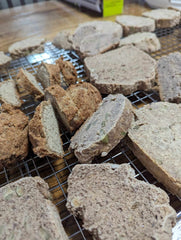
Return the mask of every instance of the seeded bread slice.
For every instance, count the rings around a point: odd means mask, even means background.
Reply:
[[[50,102],[48,101],[44,101],[40,103],[40,104],[36,109],[35,113],[29,124],[29,134],[30,140],[32,144],[34,153],[38,155],[40,157],[49,156],[54,158],[59,157],[63,157],[64,153],[62,139],[61,141],[59,130],[58,123],[55,116],[53,108]]]
[[[12,58],[6,55],[5,55],[3,51],[0,51],[0,69],[5,67],[8,66],[12,59]]]
[[[44,180],[39,177],[26,177],[0,188],[0,213],[1,211],[0,219],[1,239],[9,239],[18,240],[22,239],[35,240],[69,240],[63,228],[59,215],[58,211],[54,205],[51,200],[51,195],[48,189],[48,184],[44,182]]]
[[[135,111],[136,118],[132,123],[131,127],[129,130],[128,135],[130,140],[128,143],[132,151],[154,177],[160,182],[172,193],[181,197],[181,151],[180,144],[181,140],[180,136],[181,128],[181,105],[170,103],[159,102],[157,103],[152,103],[151,105],[147,105],[140,109]]]
[[[144,17],[128,15],[121,15],[116,17],[116,22],[122,26],[123,28],[123,35],[126,36],[134,33],[141,32],[151,32],[155,30],[155,21],[153,19],[149,19]]]
[[[159,90],[160,97],[162,101],[172,102],[181,103],[181,68],[180,70],[181,62],[181,53],[179,52],[175,52],[163,57],[162,57],[158,60],[158,64],[157,71],[158,72],[157,76],[158,80]]]
[[[15,83],[13,80],[8,80],[6,81],[0,82],[0,102],[6,103],[11,105],[15,107],[20,107],[22,103],[20,99],[20,97],[17,91]]]
[[[81,163],[90,163],[94,158],[94,157],[99,155],[104,156],[108,154],[120,141],[126,134],[129,127],[131,123],[133,115],[132,110],[132,106],[129,100],[121,94],[111,95],[111,94],[104,98],[96,112],[89,118],[86,121],[75,134],[71,139],[70,149],[73,150],[75,155]]]
[[[146,52],[154,52],[160,50],[161,48],[160,42],[156,35],[156,34],[148,32],[141,32],[143,33],[139,33],[131,34],[131,35],[120,40],[120,46],[128,45],[132,45]]]
[[[37,99],[42,99],[44,96],[44,92],[34,76],[26,70],[25,70],[21,68],[17,76],[16,83],[17,81],[17,87],[18,85],[20,90],[21,88],[26,91],[27,94],[30,94],[34,96],[36,100]]]
[[[178,11],[167,9],[157,9],[142,13],[143,17],[149,17],[147,18],[155,20],[156,27],[159,28],[167,28],[176,26],[180,21],[180,12]]]
[[[81,165],[76,165],[73,170],[68,179],[68,190],[67,209],[75,216],[79,216],[82,218],[84,228],[90,232],[95,240],[122,240],[151,240],[155,239],[160,240],[171,240],[172,234],[172,228],[175,224],[176,220],[176,212],[169,204],[169,199],[166,193],[159,188],[147,183],[134,178],[134,170],[127,164],[118,165],[114,164],[85,164]]]
[[[71,39],[71,33],[69,31],[65,30],[64,30],[60,32],[55,36],[54,40],[53,38],[53,43],[56,47],[65,49],[72,50],[72,43],[70,39]]]
[[[124,46],[120,48],[110,51],[106,53],[91,57],[85,58],[84,63],[87,74],[89,77],[92,84],[97,87],[102,94],[117,93],[121,93],[125,95],[131,94],[133,92],[139,90],[150,90],[154,86],[156,71],[156,61],[144,52],[133,46]]]
[[[102,98],[99,92],[94,86],[89,83],[83,82],[85,83],[74,84],[76,85],[71,85],[66,91],[61,87],[58,85],[54,85],[47,88],[45,94],[45,98],[50,100],[56,110],[57,114],[59,118],[70,132],[72,132],[79,128],[84,121],[96,111],[99,105],[99,104],[102,100]]]
[[[27,156],[28,152],[28,118],[23,112],[18,109],[13,109],[15,108],[10,105],[6,104],[3,104],[1,108],[0,115],[0,170],[2,170],[4,166],[5,167],[9,167],[22,160]]]

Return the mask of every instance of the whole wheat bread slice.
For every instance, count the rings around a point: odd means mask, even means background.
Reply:
[[[133,115],[132,110],[132,106],[129,100],[121,94],[111,95],[111,94],[104,98],[96,112],[93,113],[79,129],[71,139],[70,149],[73,150],[75,155],[81,163],[90,163],[94,158],[94,157],[99,155],[104,156],[108,154],[120,141],[126,134],[129,127],[131,123]]]
[[[128,45],[132,45],[146,52],[153,52],[157,51],[161,49],[161,45],[159,40],[156,35],[156,34],[148,32],[141,32],[143,33],[138,33],[132,34],[127,37],[124,38],[120,40],[120,46]]]
[[[153,19],[149,19],[144,17],[129,15],[121,15],[116,17],[116,22],[122,26],[123,28],[123,35],[126,36],[134,33],[141,32],[151,32],[155,30],[155,23]]]
[[[21,102],[20,97],[17,91],[15,82],[13,81],[15,80],[8,80],[6,81],[0,82],[0,102],[6,103],[11,105],[15,107],[20,107],[22,103],[22,100]]]
[[[38,155],[40,157],[49,156],[54,158],[59,157],[63,157],[64,154],[63,145],[60,135],[59,130],[58,123],[56,119],[54,111],[50,101],[44,101],[40,103],[40,104],[36,109],[35,113],[29,124],[29,134],[30,140],[32,144],[34,153]]]
[[[68,50],[72,50],[72,43],[70,39],[71,39],[71,33],[69,31],[65,30],[64,30],[60,32],[54,37],[56,38],[54,38],[52,43],[58,48],[62,48],[66,50],[66,49]]]
[[[10,63],[12,59],[12,58],[6,55],[5,55],[3,51],[0,51],[0,69],[7,67]]]
[[[181,62],[181,53],[179,52],[175,52],[165,56],[161,57],[158,61],[157,74],[158,83],[159,87],[159,91],[160,97],[162,101],[173,102],[180,103],[181,101],[181,68],[180,70]]]
[[[144,52],[133,46],[124,46],[120,48],[110,51],[106,53],[91,57],[85,58],[84,63],[87,74],[90,78],[90,82],[97,87],[102,94],[117,93],[121,93],[125,95],[131,94],[133,92],[139,90],[150,90],[154,86],[156,71],[156,61]]]
[[[0,188],[0,212],[4,214],[0,214],[1,239],[26,240],[24,239],[33,240],[69,240],[62,225],[59,215],[58,210],[52,202],[51,199],[51,195],[48,189],[48,184],[44,180],[39,177],[26,177],[14,182]]]
[[[68,179],[68,190],[67,209],[75,216],[79,216],[82,218],[84,228],[90,232],[95,240],[154,240],[171,240],[172,232],[172,228],[175,224],[176,220],[176,212],[169,204],[169,199],[166,193],[158,187],[136,179],[134,170],[127,164],[118,165],[114,164],[85,164],[81,165],[76,165],[73,170]]]
[[[160,182],[172,193],[177,195],[181,198],[181,150],[180,146],[181,140],[180,136],[181,128],[181,105],[170,103],[159,102],[157,103],[152,103],[151,105],[147,105],[140,109],[135,111],[135,119],[132,123],[131,127],[129,130],[128,135],[130,140],[128,143],[132,151],[154,177]]]
[[[176,26],[180,21],[180,12],[178,11],[167,9],[157,9],[142,13],[143,17],[149,17],[147,18],[155,20],[156,27],[159,28],[168,28]]]

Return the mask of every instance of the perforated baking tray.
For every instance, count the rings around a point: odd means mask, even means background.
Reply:
[[[49,184],[50,190],[53,196],[53,201],[56,205],[58,207],[61,219],[69,238],[73,240],[88,240],[92,239],[88,232],[83,229],[81,221],[70,214],[65,207],[67,195],[67,178],[75,165],[78,163],[77,160],[72,153],[68,151],[71,135],[62,126],[61,133],[62,131],[63,146],[66,154],[63,159],[54,160],[48,157],[43,158],[41,159],[34,155],[32,151],[30,150],[28,157],[20,163],[10,169],[5,168],[0,173],[0,186],[3,186],[22,177],[29,176],[40,176]],[[67,51],[62,49],[58,49],[50,42],[45,44],[45,52],[41,54],[32,55],[12,61],[10,66],[5,70],[0,72],[0,81],[4,81],[8,79],[15,79],[18,72],[21,67],[27,70],[33,74],[36,74],[38,65],[43,61],[49,63],[53,63],[61,56],[63,56],[65,60],[71,61],[77,70],[78,76],[82,81],[87,81],[83,65],[78,56],[74,51]],[[97,157],[94,161],[94,163],[114,163],[118,164],[125,163],[129,163],[134,169],[136,173],[136,178],[151,183],[164,189],[164,187],[156,181],[154,177],[150,174],[122,141],[122,142],[104,158]],[[164,29],[157,29],[156,33],[160,40],[162,46],[161,50],[151,54],[155,59],[159,59],[162,56],[174,51],[181,51],[181,25],[179,25],[174,28]],[[142,91],[138,91],[128,96],[127,97],[137,109],[138,108],[146,104],[159,101],[159,94],[155,91],[146,92]],[[27,96],[22,94],[22,98],[24,102],[22,108],[23,112],[31,118],[33,115],[35,109],[39,102],[35,102],[31,96]],[[175,196],[169,194],[171,205],[177,211],[179,220],[181,213],[181,199],[179,199]],[[180,240],[181,238],[177,238],[176,235],[172,238],[175,240]]]

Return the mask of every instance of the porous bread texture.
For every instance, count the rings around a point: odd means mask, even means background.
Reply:
[[[65,49],[66,50],[72,50],[71,34],[69,31],[65,30],[64,30],[60,32],[55,36],[56,37],[52,40],[54,41],[52,42],[56,47]]]
[[[51,199],[51,195],[48,189],[48,184],[44,180],[39,177],[26,177],[14,182],[0,188],[0,213],[1,211],[0,219],[1,239],[26,240],[24,239],[33,240],[69,240],[62,225],[59,215],[58,210],[52,202]]]
[[[150,90],[155,85],[156,65],[156,61],[146,53],[133,46],[123,46],[123,47],[110,51],[106,53],[91,57],[85,58],[84,63],[85,69],[91,83],[98,88],[98,89],[102,94],[119,93],[126,95],[130,94],[138,90]]]
[[[48,101],[42,101],[36,109],[35,113],[29,124],[29,134],[30,140],[32,144],[34,153],[38,155],[40,157],[49,156],[55,158],[59,157],[63,157],[64,154],[63,145],[60,135],[59,131],[58,122],[57,122],[53,108],[50,102]]]
[[[162,101],[172,102],[181,103],[181,68],[180,70],[181,62],[181,53],[179,52],[173,52],[175,53],[171,53],[166,56],[162,56],[158,61],[157,68],[157,77],[159,89],[159,94]]]
[[[151,32],[155,30],[155,21],[152,19],[147,18],[145,17],[129,15],[121,15],[116,17],[116,22],[122,26],[123,28],[123,35],[126,36],[134,33],[141,32]]]
[[[5,55],[3,51],[0,51],[0,69],[7,67],[10,63],[12,59],[12,58],[6,55]]]
[[[11,105],[7,104],[3,104],[1,107],[0,116],[0,170],[2,170],[4,166],[5,167],[9,167],[22,160],[27,156],[28,152],[28,118],[23,112],[18,109],[14,109]]]
[[[69,211],[75,216],[79,216],[83,221],[83,227],[90,232],[95,240],[139,240],[164,240],[170,240],[172,236],[172,228],[175,224],[176,220],[176,212],[169,204],[169,199],[166,193],[159,188],[143,181],[137,180],[134,176],[135,174],[133,169],[127,164],[115,165],[117,164],[85,164],[81,165],[77,164],[73,169],[68,179],[68,196],[66,205]]]
[[[161,49],[161,45],[160,42],[155,33],[145,32],[141,32],[143,33],[138,33],[132,34],[127,37],[124,38],[120,40],[120,44],[119,45],[120,47],[126,45],[132,45],[146,52],[153,52],[157,51]]]
[[[102,102],[97,109],[86,121],[79,129],[71,139],[70,149],[74,151],[75,156],[77,157],[79,162],[84,163],[89,163],[93,160],[95,156],[101,155],[102,156],[106,156],[120,141],[126,134],[128,129],[130,126],[133,116],[132,110],[132,106],[129,100],[121,94],[111,95],[111,94],[104,98]]]
[[[167,9],[155,9],[150,11],[144,12],[141,14],[145,17],[149,17],[147,18],[155,20],[156,27],[159,28],[168,28],[176,26],[180,21],[180,12],[178,11]]]
[[[85,120],[95,112],[99,105],[102,100],[102,98],[98,90],[92,85],[90,83],[84,82],[85,83],[81,83],[73,85],[72,85],[66,90],[65,90],[61,87],[58,85],[53,85],[46,89],[45,94],[45,98],[50,100],[56,110],[58,117],[63,123],[66,127],[68,131],[72,132],[76,130]]]
[[[26,94],[29,94],[34,96],[36,100],[42,99],[44,96],[44,92],[35,77],[29,72],[28,71],[21,68],[19,71],[19,73],[17,75],[16,82],[19,89],[22,89],[26,91]]]
[[[5,80],[7,81],[0,82],[0,102],[6,103],[11,105],[15,107],[20,107],[22,103],[22,100],[21,102],[20,97],[17,91],[15,82],[13,81],[15,80]]]
[[[181,129],[180,118],[181,120],[181,105],[172,103],[160,102],[149,104],[142,108],[135,111],[135,117],[128,132],[129,142],[128,140],[128,145],[135,155],[143,164],[154,177],[160,182],[172,193],[181,197],[181,148],[180,150],[181,139],[180,135]]]

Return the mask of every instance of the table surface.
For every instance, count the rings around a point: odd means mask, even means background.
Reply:
[[[91,11],[81,11],[79,8],[64,2],[50,1],[48,2],[41,2],[3,10],[0,10],[0,51],[7,51],[9,46],[13,43],[33,36],[46,38],[46,39],[51,41],[56,34],[63,29],[67,29],[74,30],[78,25],[80,23],[93,20],[115,20],[115,16],[108,17],[104,18],[99,16],[95,13]],[[149,9],[146,5],[143,0],[125,0],[124,12],[123,14],[141,15],[142,12]]]

